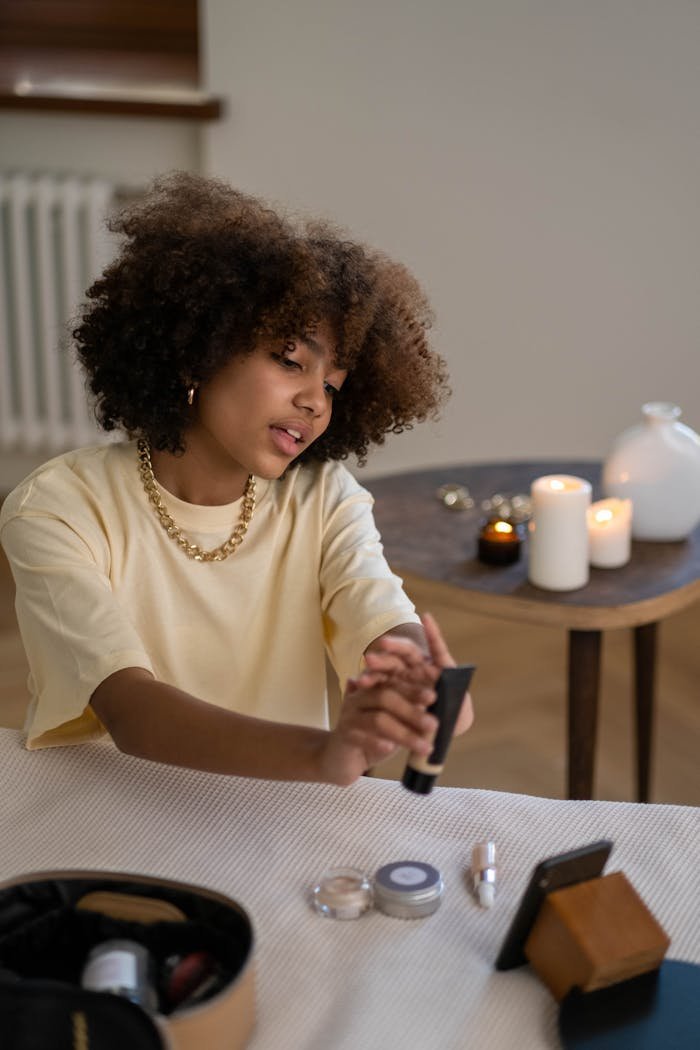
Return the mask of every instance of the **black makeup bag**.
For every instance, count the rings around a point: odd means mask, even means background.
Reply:
[[[38,980],[22,980],[0,973],[0,1020],[3,1050],[125,1050],[168,1050],[173,1045],[166,1035],[140,1007],[118,996],[75,989],[58,982]]]
[[[229,897],[189,884],[135,875],[89,871],[38,872],[0,884],[0,1031],[3,1050],[156,1050],[243,1050],[253,1029],[255,1009],[252,925],[244,910]],[[82,989],[81,976],[88,954],[96,947],[115,940],[136,942],[148,951],[158,1007],[151,1013],[120,995]],[[172,968],[175,960],[209,959],[209,971],[204,980],[173,1001]]]

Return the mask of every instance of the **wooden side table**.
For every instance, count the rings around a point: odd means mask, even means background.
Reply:
[[[600,463],[543,461],[437,468],[373,479],[365,484],[375,498],[375,517],[389,562],[406,582],[429,581],[451,605],[457,603],[469,611],[534,624],[565,627],[568,631],[568,797],[576,800],[592,798],[602,630],[629,626],[633,631],[638,800],[648,801],[652,743],[657,627],[661,620],[700,599],[700,525],[686,541],[670,543],[633,542],[631,562],[619,569],[591,569],[589,584],[579,590],[567,592],[545,591],[530,584],[527,578],[527,541],[520,561],[505,567],[486,566],[476,559],[478,525],[483,517],[480,503],[494,494],[528,493],[533,478],[550,473],[568,473],[588,479],[593,487],[593,500],[600,498]],[[435,495],[440,485],[452,483],[467,486],[476,504],[472,510],[449,511]]]

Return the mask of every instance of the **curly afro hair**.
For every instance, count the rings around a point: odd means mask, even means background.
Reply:
[[[387,433],[398,433],[436,414],[449,392],[445,362],[428,344],[427,333],[433,316],[425,296],[409,270],[378,252],[348,240],[328,223],[294,224],[257,199],[237,191],[220,181],[182,172],[155,180],[149,193],[111,220],[110,229],[124,236],[119,255],[87,292],[88,301],[73,332],[78,357],[87,373],[99,421],[106,431],[121,427],[127,434],[147,437],[154,448],[176,452],[184,451],[189,414],[184,390],[192,384],[206,382],[235,355],[250,354],[261,339],[285,340],[301,334],[323,318],[331,323],[337,336],[336,365],[350,372],[334,403],[330,427],[299,459],[343,459],[354,453],[362,463],[371,444],[382,444]]]

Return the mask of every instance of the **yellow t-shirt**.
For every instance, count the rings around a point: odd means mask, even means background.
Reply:
[[[294,467],[279,481],[257,480],[255,512],[242,545],[224,562],[202,563],[189,559],[165,533],[141,484],[135,441],[78,450],[49,461],[21,483],[5,501],[0,514],[0,536],[16,581],[18,622],[29,661],[31,701],[25,726],[28,748],[82,742],[105,733],[88,702],[95,689],[109,674],[130,666],[147,668],[159,679],[214,704],[258,717],[317,727],[328,726],[325,652],[342,682],[360,669],[363,652],[373,639],[398,624],[417,621],[414,608],[387,565],[371,512],[372,498],[338,462]],[[209,550],[225,540],[238,519],[241,501],[225,506],[195,506],[160,490],[169,513],[188,536]]]

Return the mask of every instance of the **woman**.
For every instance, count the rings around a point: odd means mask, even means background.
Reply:
[[[435,621],[419,617],[385,562],[371,512],[371,499],[339,462],[354,452],[363,462],[369,447],[435,413],[447,392],[444,363],[426,342],[430,311],[420,288],[405,268],[320,224],[297,227],[259,201],[216,181],[181,173],[156,182],[147,196],[111,224],[125,238],[118,256],[91,288],[74,339],[104,428],[124,430],[128,440],[65,454],[34,472],[6,499],[0,518],[0,536],[16,580],[18,621],[30,664],[31,701],[26,726],[29,748],[81,742],[108,734],[121,750],[149,759],[218,773],[347,784],[401,746],[428,755],[437,722],[426,712],[440,668],[453,663]],[[339,676],[345,698],[335,727],[328,728],[325,656]],[[467,729],[473,716],[467,694],[456,731]]]

